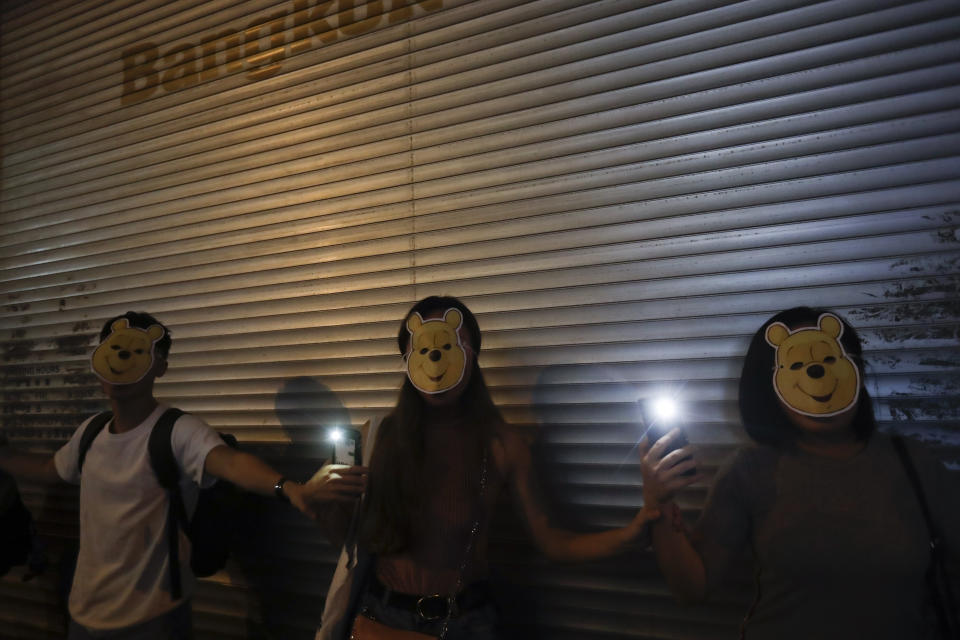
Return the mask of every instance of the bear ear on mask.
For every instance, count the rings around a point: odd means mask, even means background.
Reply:
[[[831,314],[823,313],[818,319],[818,326],[820,330],[837,340],[843,335],[843,325],[837,317]]]
[[[765,333],[766,342],[771,346],[775,348],[782,344],[790,334],[789,328],[784,324],[780,322],[775,322],[769,325]]]
[[[406,326],[409,333],[412,334],[424,323],[423,319],[418,312],[415,312],[409,316],[406,322]]]
[[[457,332],[462,325],[462,314],[457,308],[449,308],[444,314],[443,321],[455,329],[453,330]]]

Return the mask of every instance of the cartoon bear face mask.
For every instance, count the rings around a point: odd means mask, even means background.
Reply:
[[[424,321],[418,313],[412,314],[408,319],[406,325],[411,335],[406,356],[407,374],[412,384],[420,391],[429,394],[437,394],[454,388],[463,378],[465,373],[466,355],[458,330],[462,323],[462,316],[459,310],[452,308],[445,311],[443,317]]]
[[[781,401],[796,412],[813,417],[829,417],[843,412],[856,404],[861,386],[859,369],[845,351],[839,339],[843,332],[843,323],[833,314],[823,314],[818,318],[818,328],[803,328],[792,331],[784,324],[777,322],[770,325],[765,332],[766,342],[776,349],[776,355],[773,382],[777,394]]]
[[[166,333],[161,325],[152,325],[146,330],[130,326],[127,318],[119,318],[111,326],[111,332],[94,351],[91,357],[92,369],[97,376],[106,383],[117,385],[133,384],[143,379],[154,364],[154,346]]]

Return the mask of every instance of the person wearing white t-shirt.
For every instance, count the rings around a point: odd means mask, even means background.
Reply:
[[[166,526],[168,499],[149,462],[148,443],[151,430],[168,407],[158,402],[152,393],[155,379],[166,373],[171,331],[147,313],[127,312],[108,321],[101,332],[100,343],[90,360],[111,405],[113,416],[91,443],[81,468],[79,458],[81,436],[92,418],[84,422],[69,441],[52,456],[12,450],[0,433],[0,468],[15,476],[41,483],[67,482],[80,485],[80,543],[76,571],[69,599],[70,623],[68,640],[108,637],[117,640],[176,640],[192,638],[190,603],[194,584],[187,536],[180,531],[181,598],[172,597]],[[363,492],[366,470],[358,466],[308,486],[287,480],[259,458],[227,446],[217,433],[196,416],[184,414],[175,421],[170,439],[181,479],[181,490],[188,513],[192,513],[200,486],[209,486],[219,477],[262,496],[275,494],[312,518],[317,514],[304,498],[310,493],[309,502],[353,500]]]

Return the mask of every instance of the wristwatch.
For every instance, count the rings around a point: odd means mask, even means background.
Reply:
[[[283,488],[284,484],[288,481],[286,477],[282,477],[277,480],[274,486],[274,492],[277,498],[282,501],[289,503],[290,501],[289,497],[284,493]]]

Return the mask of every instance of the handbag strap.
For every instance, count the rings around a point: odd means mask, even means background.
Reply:
[[[462,588],[463,578],[470,560],[474,545],[479,533],[481,516],[484,508],[484,498],[486,491],[488,459],[486,447],[484,447],[481,463],[481,468],[479,493],[480,511],[472,526],[465,550],[463,559],[459,567],[457,579],[455,587],[447,598],[447,611],[438,640],[444,640],[448,630],[449,622],[453,612],[457,595]]]
[[[939,549],[940,541],[939,531],[932,517],[919,476],[906,447],[904,440],[901,436],[892,436],[891,441],[898,455],[911,484],[914,493],[921,509],[928,531],[930,542],[931,551]]]
[[[960,638],[960,624],[958,624],[953,595],[945,569],[940,535],[939,530],[932,516],[918,473],[908,452],[904,440],[901,436],[892,436],[891,441],[899,457],[910,482],[924,517],[928,531],[930,551],[930,566],[928,574],[939,625],[943,638],[953,640]]]

